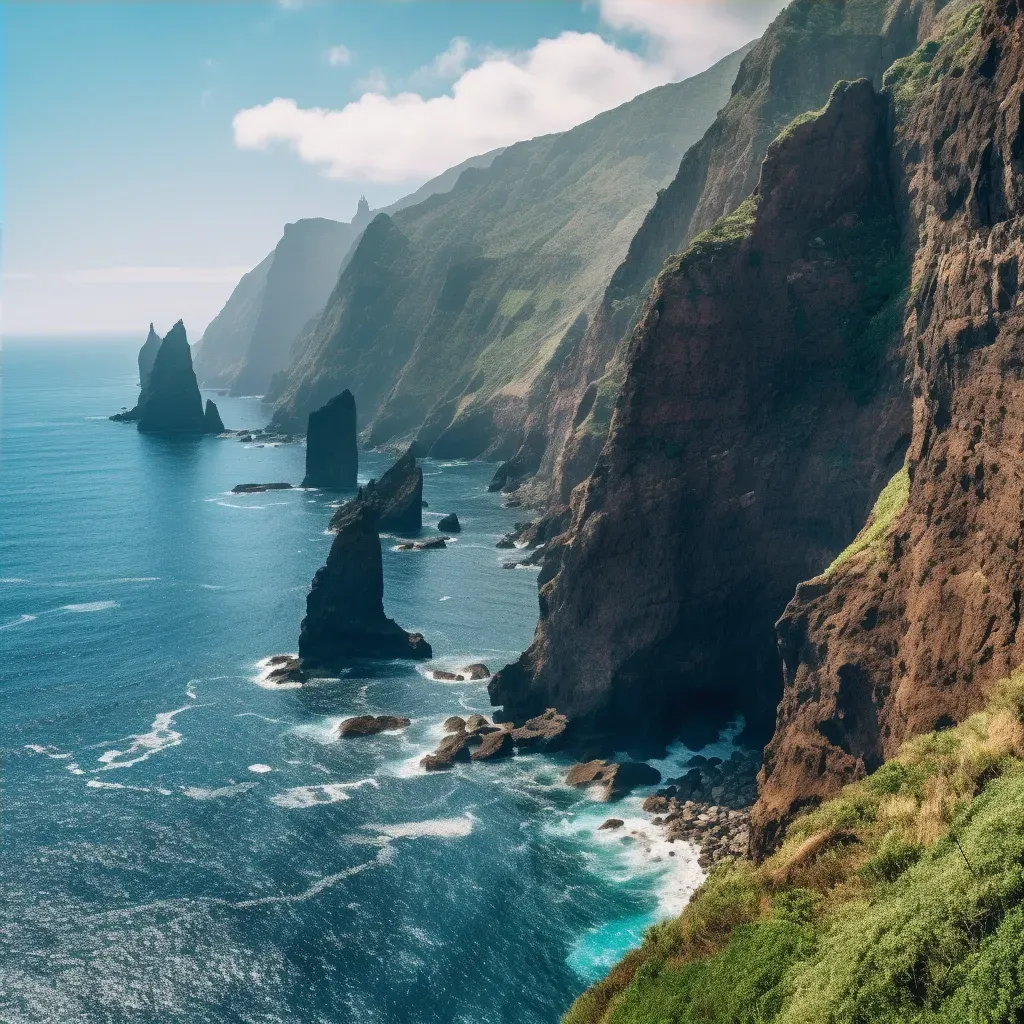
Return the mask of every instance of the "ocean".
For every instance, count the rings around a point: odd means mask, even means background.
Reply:
[[[427,775],[417,761],[436,746],[448,715],[490,711],[485,683],[436,683],[427,671],[483,661],[496,671],[528,646],[537,618],[536,570],[502,568],[510,556],[494,544],[522,514],[486,490],[494,465],[423,461],[426,535],[444,512],[457,511],[464,530],[446,550],[397,552],[395,538],[383,537],[386,612],[433,644],[434,661],[426,666],[395,662],[362,665],[323,685],[275,689],[261,683],[261,666],[271,654],[294,652],[308,584],[332,542],[325,531],[336,496],[300,490],[235,496],[235,483],[302,479],[303,446],[260,446],[222,438],[156,438],[106,418],[137,399],[137,341],[6,340],[0,410],[0,724],[3,737],[2,870],[0,874],[0,1018],[5,1022],[349,1022],[419,1024],[552,1022],[659,918],[678,912],[702,877],[693,846],[665,843],[639,809],[643,792],[610,806],[562,784],[569,757],[534,754]],[[404,733],[340,740],[334,728],[346,716],[369,713],[404,715],[414,722]],[[258,400],[214,396],[227,427],[260,427],[269,415]],[[361,451],[360,481],[382,474],[394,457]],[[678,747],[660,768],[675,774],[687,752]],[[623,830],[598,830],[611,815],[627,820]]]

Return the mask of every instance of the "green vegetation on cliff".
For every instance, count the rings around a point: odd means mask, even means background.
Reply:
[[[878,554],[898,514],[906,506],[909,496],[910,482],[908,470],[905,465],[892,478],[879,495],[865,526],[851,544],[838,555],[826,570],[826,575],[864,551],[870,551],[874,556]]]
[[[997,686],[988,707],[955,728],[922,736],[906,744],[897,757],[790,826],[782,849],[758,867],[741,862],[714,871],[679,918],[653,927],[607,978],[582,995],[566,1015],[565,1024],[991,1024],[1021,1019],[1024,1001],[1024,669]]]

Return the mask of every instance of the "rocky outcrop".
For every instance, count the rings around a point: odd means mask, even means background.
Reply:
[[[642,762],[609,763],[602,760],[594,760],[581,764],[572,765],[565,778],[566,786],[591,786],[599,788],[601,800],[608,802],[622,798],[637,787],[655,785],[661,781],[661,775],[658,770]]]
[[[273,490],[278,490],[293,489],[293,484],[286,482],[275,482],[271,483],[251,483],[236,485],[232,488],[232,494],[243,494],[260,493]]]
[[[461,532],[461,526],[457,514],[453,512],[444,516],[439,520],[437,525],[439,530],[446,532],[456,533]]]
[[[204,415],[204,429],[207,434],[220,434],[225,432],[225,428],[216,405],[211,399],[206,400]]]
[[[464,720],[456,715],[445,720],[443,727],[447,733],[435,751],[421,759],[420,765],[428,771],[446,770],[457,762],[492,760],[512,756],[514,746],[511,729],[493,725],[483,715],[475,714]]]
[[[773,625],[797,583],[834,557],[856,530],[882,485],[902,462],[910,426],[899,348],[899,317],[906,278],[890,182],[886,106],[867,81],[838,85],[824,111],[793,125],[769,148],[754,197],[664,266],[627,349],[624,380],[607,441],[593,475],[579,493],[570,530],[548,545],[539,579],[541,616],[534,642],[519,662],[500,671],[490,682],[491,700],[515,721],[550,706],[569,717],[574,742],[598,754],[630,744],[653,748],[687,730],[716,727],[738,714],[746,716],[750,735],[769,735],[781,689]]]
[[[179,320],[163,339],[153,363],[146,386],[141,393],[137,420],[139,432],[172,434],[181,433],[207,433],[207,423],[195,373],[192,367],[191,353],[183,323]]]
[[[373,446],[416,438],[420,453],[446,457],[509,459],[524,444],[526,416],[548,390],[552,374],[565,349],[550,342],[564,336],[583,313],[595,306],[658,191],[671,180],[687,147],[699,138],[728,99],[742,51],[689,80],[654,89],[567,132],[540,137],[508,147],[485,169],[466,169],[449,193],[372,220],[342,273],[307,350],[291,367],[274,414],[275,425],[295,433],[309,412],[343,387],[351,387]]]
[[[887,488],[864,532],[838,562],[798,589],[777,626],[786,685],[773,738],[767,749],[753,821],[752,848],[758,857],[772,850],[793,813],[837,793],[843,784],[875,769],[910,736],[959,722],[983,704],[991,683],[1022,663],[1019,627],[1024,578],[1020,525],[1024,522],[1024,313],[1021,298],[1024,281],[1024,14],[1017,0],[992,0],[981,21],[972,13],[963,27],[893,68],[887,80],[899,120],[893,164],[902,169],[910,245],[915,247],[912,295],[905,326],[912,370],[913,432],[904,475]]]
[[[431,657],[431,648],[421,634],[407,632],[384,614],[382,560],[378,529],[378,512],[372,504],[357,499],[346,504],[333,522],[336,533],[326,563],[315,575],[307,598],[306,615],[302,622],[299,643],[299,656],[304,670],[317,666],[333,668],[363,657],[424,659]]]
[[[416,532],[422,528],[422,496],[423,474],[411,452],[407,452],[378,480],[370,480],[366,487],[361,487],[355,500],[372,508],[375,512],[379,528],[404,532]],[[331,519],[330,529],[337,529],[337,523],[343,519],[348,505],[343,505]]]
[[[309,415],[306,439],[306,470],[302,486],[338,490],[354,490],[357,482],[358,461],[355,401],[350,391],[345,390]]]
[[[388,715],[378,716],[364,715],[345,719],[338,725],[338,732],[341,737],[375,735],[384,732],[391,732],[403,730],[411,724],[411,720],[404,717]]]

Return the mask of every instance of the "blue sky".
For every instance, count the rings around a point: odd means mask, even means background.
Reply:
[[[685,77],[757,34],[782,3],[774,0],[602,0],[591,3],[335,3],[282,0],[277,3],[6,3],[2,5],[4,328],[8,334],[141,331],[154,319],[164,331],[181,315],[195,341],[241,274],[273,248],[285,223],[309,215],[349,220],[362,193],[377,207],[402,196],[445,167],[498,144],[569,127],[660,82]]]

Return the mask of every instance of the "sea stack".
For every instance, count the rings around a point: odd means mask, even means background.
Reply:
[[[432,655],[431,647],[421,634],[406,632],[384,613],[381,545],[378,535],[378,516],[374,505],[357,498],[344,506],[335,518],[336,535],[325,565],[314,576],[300,633],[299,654],[303,671],[313,667],[336,667],[358,657],[427,659]]]
[[[206,399],[204,418],[205,428],[205,432],[209,434],[219,434],[224,432],[225,428],[216,405],[212,400]]]
[[[151,371],[161,344],[161,339],[155,331],[153,323],[151,322],[148,335],[138,354],[138,361],[140,388],[140,395],[139,402],[131,410],[113,415],[110,419],[121,422],[127,422],[136,421],[139,417],[139,411],[146,392]]]
[[[302,482],[302,487],[315,487],[333,490],[354,490],[357,482],[358,457],[357,453],[355,400],[349,390],[345,390],[322,407],[310,413],[308,420],[305,476]]]
[[[360,490],[356,501],[363,502],[375,511],[378,528],[408,532],[416,532],[422,528],[422,495],[423,475],[411,451],[407,451],[379,480],[372,480]],[[338,530],[351,502],[336,512],[330,523],[330,530]]]
[[[143,390],[138,409],[138,431],[150,433],[205,433],[207,428],[202,401],[192,364],[191,353],[183,323],[179,320],[163,339],[152,365],[147,385]]]

